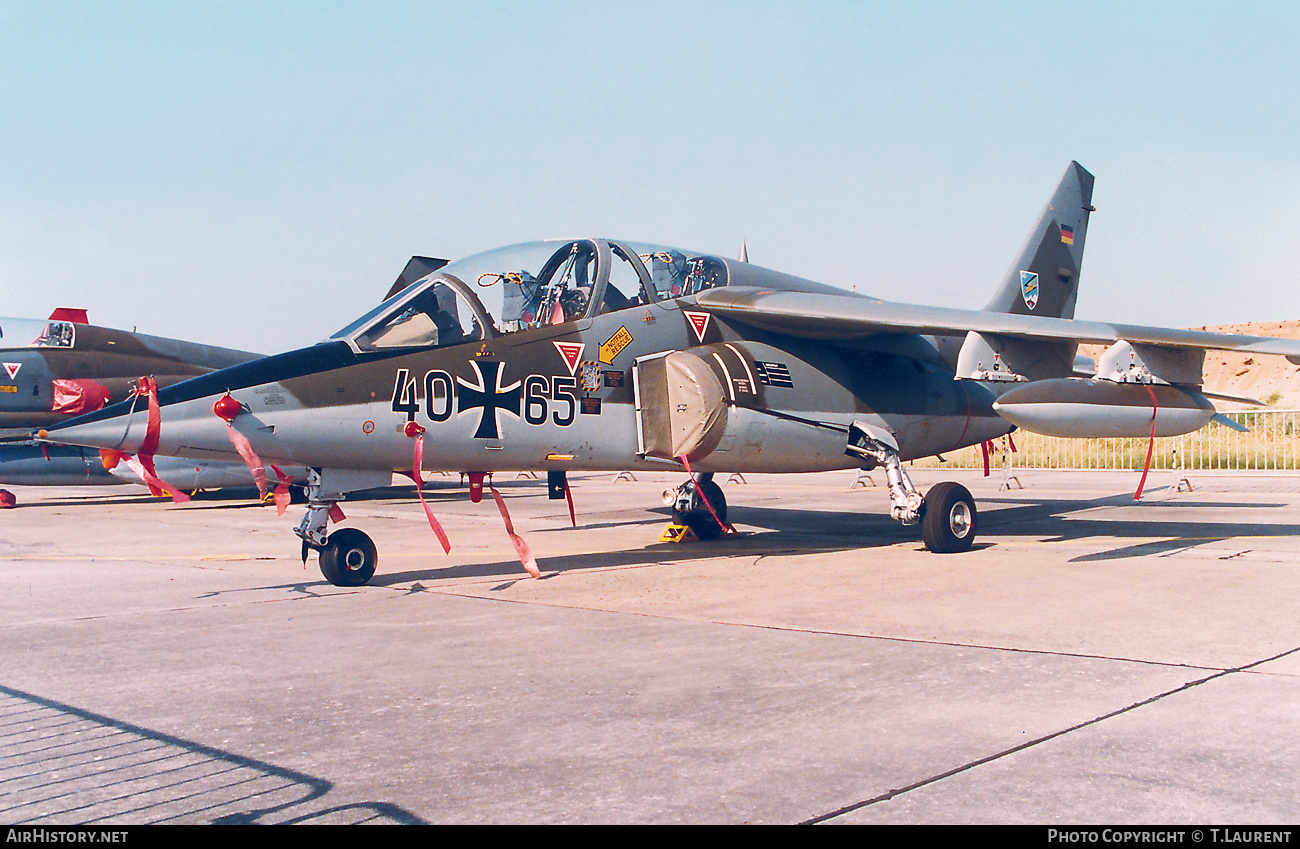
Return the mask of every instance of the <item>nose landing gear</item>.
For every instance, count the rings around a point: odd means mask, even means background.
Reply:
[[[343,498],[342,491],[326,490],[320,470],[309,469],[305,490],[308,500],[307,511],[294,533],[302,539],[302,556],[305,564],[309,550],[319,551],[319,566],[323,577],[335,586],[358,587],[367,584],[375,573],[377,565],[377,547],[366,533],[354,528],[341,528],[329,533],[328,522],[332,519],[340,522],[344,517],[337,502]]]

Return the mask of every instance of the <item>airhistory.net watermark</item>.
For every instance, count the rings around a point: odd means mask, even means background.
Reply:
[[[126,842],[128,832],[103,830],[29,828],[8,828],[6,832],[5,843],[122,843]]]

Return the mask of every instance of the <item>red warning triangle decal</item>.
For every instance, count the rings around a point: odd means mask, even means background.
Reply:
[[[16,379],[16,376],[21,366],[21,363],[3,363],[5,369],[8,374],[10,379]]]
[[[693,312],[682,309],[682,312],[687,318],[696,335],[699,342],[703,343],[711,319],[711,315],[707,313]]]
[[[571,376],[575,373],[576,367],[582,356],[586,343],[562,342],[552,342],[567,366]]]

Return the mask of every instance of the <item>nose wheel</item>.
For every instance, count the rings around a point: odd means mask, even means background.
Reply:
[[[329,534],[325,546],[320,549],[319,564],[323,576],[334,586],[355,587],[366,585],[374,575],[377,564],[377,550],[373,541],[363,532],[354,528],[340,528]]]
[[[339,521],[345,518],[337,505],[337,500],[343,497],[343,493],[331,490],[327,493],[322,485],[320,470],[310,469],[308,475],[308,484],[305,490],[308,500],[308,508],[295,533],[302,541],[302,558],[305,565],[309,550],[319,551],[319,565],[322,575],[334,586],[355,587],[366,585],[375,574],[377,563],[377,548],[369,536],[354,528],[340,528],[330,532],[327,525],[331,519]]]

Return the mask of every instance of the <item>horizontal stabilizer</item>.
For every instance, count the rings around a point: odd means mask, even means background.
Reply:
[[[1217,414],[1212,417],[1211,421],[1221,424],[1239,432],[1249,432],[1249,428],[1235,421],[1223,414]]]

